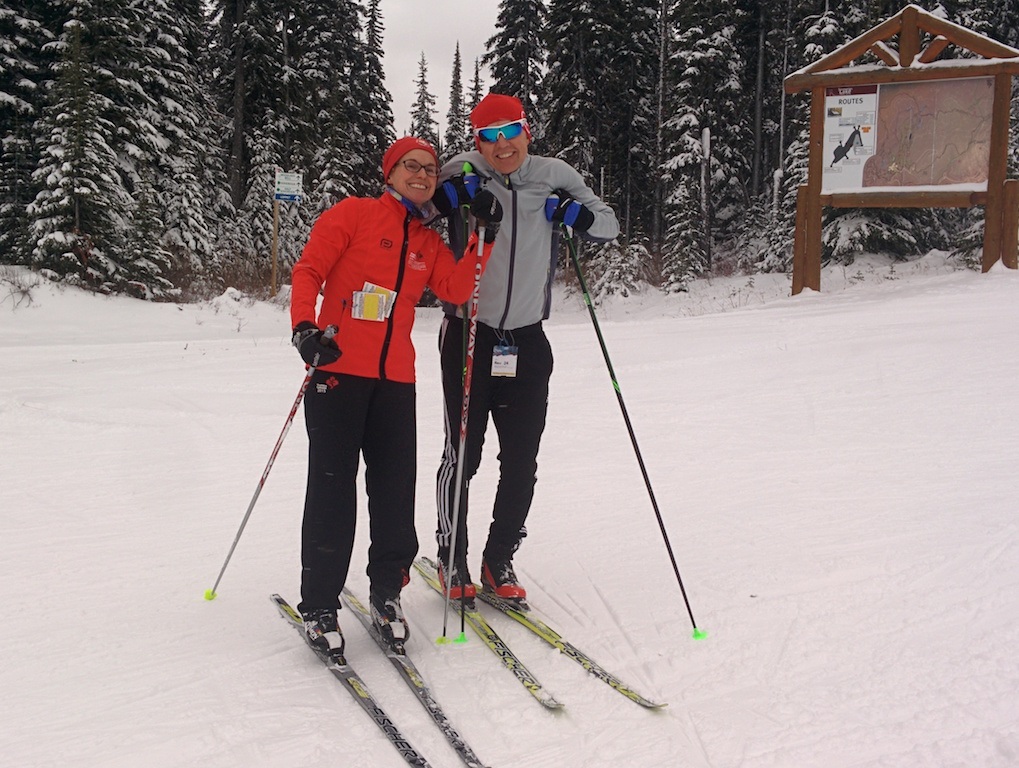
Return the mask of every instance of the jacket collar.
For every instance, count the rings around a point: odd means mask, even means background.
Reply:
[[[529,153],[522,164],[518,169],[507,175],[502,174],[490,166],[478,150],[472,150],[464,155],[464,159],[468,161],[484,176],[497,180],[503,184],[507,178],[511,186],[526,181],[534,161],[534,156]]]

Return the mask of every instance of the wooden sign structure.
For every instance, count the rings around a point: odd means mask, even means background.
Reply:
[[[791,94],[809,89],[811,96],[809,153],[807,183],[798,188],[793,261],[792,295],[806,288],[820,291],[822,206],[845,208],[878,207],[911,208],[965,208],[981,205],[985,208],[982,271],[986,272],[1000,258],[1006,267],[1017,268],[1019,217],[1019,180],[1006,180],[1012,76],[1019,74],[1019,51],[929,13],[913,4],[820,60],[784,78],[784,90]],[[964,121],[948,131],[935,129],[939,116],[918,104],[939,102],[954,105],[945,111],[943,121]],[[975,58],[934,61],[950,44],[970,52]],[[869,51],[881,63],[848,66]],[[897,50],[887,43],[898,36]]]

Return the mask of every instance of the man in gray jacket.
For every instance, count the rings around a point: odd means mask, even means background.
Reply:
[[[449,220],[450,242],[455,253],[463,253],[464,211],[475,191],[482,187],[494,193],[505,213],[480,287],[462,482],[456,550],[448,577],[451,598],[476,596],[467,565],[467,486],[480,464],[485,433],[490,413],[499,439],[500,474],[491,523],[481,565],[482,588],[507,599],[522,600],[527,594],[515,575],[511,560],[526,533],[525,522],[533,499],[539,444],[545,425],[553,356],[541,322],[549,317],[560,227],[563,223],[588,240],[611,242],[620,232],[615,213],[588,187],[580,173],[560,159],[528,154],[531,132],[521,101],[511,96],[489,93],[470,114],[477,150],[458,154],[442,166],[434,204]],[[466,347],[467,308],[447,305],[439,339],[446,409],[444,453],[437,477],[439,575],[445,588],[452,536]]]

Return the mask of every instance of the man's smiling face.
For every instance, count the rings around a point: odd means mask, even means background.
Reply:
[[[496,142],[488,142],[480,140],[477,143],[479,151],[492,168],[504,175],[508,175],[520,168],[528,154],[529,139],[526,130],[511,139],[507,139],[500,133]]]

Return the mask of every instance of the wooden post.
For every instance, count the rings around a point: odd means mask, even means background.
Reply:
[[[987,187],[987,201],[985,209],[985,226],[982,261],[982,271],[986,273],[1001,256],[1002,234],[1003,193],[1007,164],[1008,136],[1012,76],[999,74],[994,77],[994,87]]]
[[[806,225],[808,190],[807,185],[800,185],[797,190],[793,258],[792,295],[797,295],[803,290],[806,265]]]
[[[1019,179],[1009,179],[1004,183],[1001,246],[1001,258],[1005,267],[1012,269],[1019,269]]]
[[[917,25],[918,21],[918,7],[914,5],[908,5],[901,11],[902,25],[899,37],[899,66],[906,68],[912,67],[915,58],[920,52],[920,30]]]
[[[820,198],[823,176],[823,150],[825,107],[825,88],[821,86],[811,89],[810,132],[806,210],[805,214],[804,287],[820,292],[821,274],[822,209]]]
[[[279,211],[280,201],[275,198],[273,210],[273,227],[271,253],[271,296],[275,297],[277,293],[277,274],[278,252],[278,237]]]

